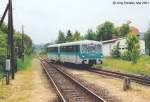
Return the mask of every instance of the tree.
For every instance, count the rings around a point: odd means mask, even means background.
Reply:
[[[33,50],[33,43],[31,38],[26,34],[24,34],[24,49],[25,47],[24,51],[25,49],[25,54],[28,55],[32,54]]]
[[[57,43],[65,43],[66,40],[65,35],[60,29],[59,33]]]
[[[105,23],[98,26],[97,29],[97,39],[98,41],[103,40],[108,40],[112,39],[112,36],[114,33],[115,28],[114,30],[114,24],[108,21],[105,22]]]
[[[5,63],[7,55],[7,34],[8,30],[6,25],[5,24],[2,24],[1,28],[0,26],[0,73],[1,75],[2,66],[6,64]],[[23,49],[21,49],[22,47],[22,42],[21,44],[22,40],[22,34],[20,32],[16,32],[14,29],[14,60],[17,60],[18,54],[17,48],[21,50]],[[25,33],[24,35],[24,46],[25,54],[29,55],[30,54],[32,53],[32,43],[33,45],[32,40],[29,36],[28,37]],[[15,65],[16,67],[16,64]]]
[[[113,48],[112,53],[112,57],[116,58],[120,58],[121,56],[121,54],[119,50],[119,46],[120,42],[118,42],[116,46]]]
[[[127,53],[128,60],[134,62],[132,63],[137,63],[137,59],[139,58],[139,50],[140,44],[139,46],[139,41],[138,37],[134,35],[131,33],[129,33],[126,38],[127,50],[126,55]]]
[[[23,49],[21,41],[22,43],[22,37],[20,33],[18,32],[17,32],[13,35],[15,36],[14,39],[14,45],[16,48],[15,49],[15,53],[16,57],[21,58],[23,57],[22,53],[23,55]]]
[[[0,31],[4,32],[2,33],[7,33],[7,29],[8,29],[7,25],[6,25],[3,23],[0,28]]]
[[[72,42],[73,41],[73,37],[71,31],[69,29],[67,33],[66,40],[68,42]]]
[[[119,36],[123,37],[128,36],[126,35],[130,32],[130,28],[128,24],[122,24],[122,25],[119,29]]]
[[[150,57],[150,27],[145,34],[144,37],[146,50],[146,52]]]
[[[114,31],[113,37],[118,37],[116,38],[120,37],[119,33],[120,27],[116,27],[115,26]]]
[[[24,49],[24,53],[27,55],[30,55],[32,53],[33,49],[33,43],[31,38],[26,34],[23,35],[23,39],[24,45],[23,44]],[[15,48],[19,48],[16,50],[18,50],[18,54],[21,58],[20,54],[21,54],[23,50],[22,47],[22,42],[21,44],[22,40],[22,34],[19,32],[15,32],[14,35],[14,44]]]
[[[75,41],[77,41],[81,40],[80,32],[76,31],[75,32],[73,36],[73,40]]]
[[[6,48],[7,47],[6,42],[6,35],[2,32],[0,30],[0,71],[3,64],[4,65],[5,64],[6,54],[7,53]]]
[[[88,29],[86,36],[85,34],[85,39],[90,40],[96,40],[96,36],[95,32],[92,31],[92,29]]]

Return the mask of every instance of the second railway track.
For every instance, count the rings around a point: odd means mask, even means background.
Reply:
[[[150,86],[150,78],[148,77],[142,76],[132,75],[134,74],[129,74],[118,72],[110,71],[101,69],[91,68],[92,69],[88,69],[88,71],[100,74],[114,77],[122,79],[126,77],[130,78],[131,80],[132,81],[137,83],[140,84],[148,86]]]
[[[64,102],[106,102],[106,101],[87,88],[79,82],[60,69],[57,68],[51,64],[49,64],[44,60],[41,59],[41,63],[44,69],[48,76],[51,80],[58,93],[61,98],[61,101]]]
[[[73,65],[69,66],[71,65],[67,66],[69,65],[63,67],[69,68],[72,68],[84,70],[95,73],[99,74],[113,77],[123,79],[126,77],[130,78],[130,80],[136,83],[143,85],[150,86],[150,77],[139,75],[130,74],[118,72],[112,71],[101,69],[94,68],[88,67],[84,68],[86,67],[80,66],[74,66],[76,65],[72,66]],[[48,59],[44,59],[47,60],[48,62]]]

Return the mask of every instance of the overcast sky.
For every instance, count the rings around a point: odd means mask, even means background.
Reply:
[[[122,5],[118,4],[114,6],[113,1],[124,1],[122,0],[13,0],[14,23],[14,27],[20,32],[22,23],[25,27],[25,33],[27,33],[33,40],[35,44],[51,42],[51,41],[55,41],[58,35],[58,31],[61,30],[66,33],[69,28],[73,33],[76,29],[77,30],[82,33],[83,36],[86,32],[88,28],[93,28],[91,29],[95,30],[97,25],[101,24],[106,21],[110,21],[114,23],[116,25],[114,26],[119,26],[124,23],[128,20],[132,20],[132,25],[136,27],[141,31],[139,32],[145,32],[147,29],[149,25],[150,21],[150,4],[132,5]],[[0,15],[2,15],[4,11],[5,7],[7,3],[7,0],[0,0]],[[128,1],[148,1],[149,3],[149,0],[125,0]]]

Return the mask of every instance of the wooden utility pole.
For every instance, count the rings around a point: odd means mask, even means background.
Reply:
[[[0,22],[0,28],[4,20],[6,15],[9,8],[9,4],[7,4],[6,8],[3,15],[2,16]]]
[[[12,75],[11,76],[13,80],[15,77],[15,72],[14,67],[15,69],[14,64],[15,66],[14,55],[14,45],[13,32],[14,34],[13,27],[13,20],[12,5],[12,0],[9,0],[9,4],[8,15],[8,50],[9,54],[8,55],[8,59],[10,59],[11,67],[11,71]]]
[[[8,0],[8,3],[5,10],[3,15],[0,21],[0,26],[1,26],[5,18],[7,13],[8,13],[8,26],[7,41],[7,56],[6,65],[6,69],[5,67],[7,77],[6,78],[6,83],[8,86],[9,82],[9,73],[11,69],[12,76],[11,74],[13,80],[15,77],[15,63],[16,63],[14,59],[14,40],[13,36],[14,32],[13,27],[13,20],[12,5],[12,0]]]

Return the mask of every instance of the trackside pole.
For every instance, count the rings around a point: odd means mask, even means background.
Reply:
[[[10,64],[10,59],[7,59],[6,62],[6,85],[9,85],[10,80],[9,82],[9,75],[10,71],[11,67],[10,69],[11,65]]]

